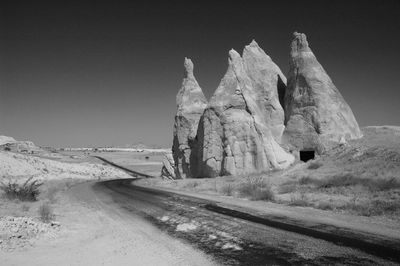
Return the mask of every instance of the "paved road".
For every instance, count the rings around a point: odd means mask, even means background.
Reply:
[[[174,237],[212,256],[219,264],[230,265],[323,265],[329,264],[366,265],[391,264],[392,262],[367,254],[358,249],[346,247],[324,240],[287,230],[280,229],[244,219],[238,218],[227,213],[213,209],[208,201],[163,191],[135,186],[131,179],[123,179],[100,182],[93,184],[93,190],[100,198],[104,193],[111,197],[115,204],[125,211],[127,215],[138,216],[144,218],[152,225]]]

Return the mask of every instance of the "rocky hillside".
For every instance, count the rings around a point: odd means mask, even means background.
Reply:
[[[69,178],[85,179],[98,178],[130,178],[126,173],[111,167],[100,164],[82,163],[71,163],[61,162],[29,155],[21,154],[12,152],[0,151],[0,180],[4,181],[8,178],[35,176],[35,179],[46,180]]]

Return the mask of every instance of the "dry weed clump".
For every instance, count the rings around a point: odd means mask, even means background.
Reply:
[[[366,178],[358,177],[350,173],[345,173],[337,175],[322,179],[318,179],[307,176],[300,178],[298,182],[301,185],[311,185],[319,189],[338,188],[342,187],[361,186],[365,188],[370,191],[385,191],[400,188],[400,181],[395,178]]]
[[[15,180],[8,179],[10,181],[6,184],[2,182],[0,182],[0,188],[3,192],[5,197],[10,200],[12,200],[16,199],[22,201],[36,201],[38,196],[40,193],[39,187],[44,184],[36,180],[32,180],[33,176],[29,178],[22,184],[19,183]]]
[[[44,203],[39,207],[38,211],[39,215],[41,221],[47,223],[51,222],[54,218],[55,216],[51,207],[48,203]]]
[[[317,161],[311,161],[308,166],[307,169],[313,170],[316,169],[320,168],[323,164],[321,162]]]
[[[238,184],[238,190],[239,194],[243,197],[249,198],[251,200],[255,200],[274,201],[275,197],[274,193],[272,190],[271,184],[268,182],[262,177],[247,177],[244,182]]]
[[[220,190],[220,192],[224,195],[228,196],[232,196],[233,194],[235,189],[233,184],[231,183],[225,183],[227,184],[223,184]]]

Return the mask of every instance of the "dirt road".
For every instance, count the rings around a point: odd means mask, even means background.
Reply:
[[[216,265],[211,257],[187,244],[173,238],[152,225],[139,216],[128,213],[119,207],[108,193],[100,193],[93,189],[93,183],[84,183],[72,188],[60,199],[56,209],[57,220],[60,222],[62,230],[58,236],[54,238],[43,237],[37,241],[35,245],[24,250],[9,252],[0,252],[0,265],[139,265]]]
[[[107,202],[107,207],[116,204],[134,217],[142,217],[161,231],[181,240],[210,255],[219,263],[229,265],[270,265],[305,264],[310,265],[333,264],[365,265],[390,264],[390,262],[365,253],[357,249],[350,248],[324,240],[296,233],[292,231],[283,230],[216,212],[209,207],[208,202],[203,200],[163,191],[140,187],[133,185],[131,180],[113,180],[94,184],[93,188],[97,196],[104,193],[111,196],[113,203]]]
[[[132,185],[132,178],[80,184],[67,191],[59,201],[56,215],[63,228],[59,236],[53,239],[44,238],[39,240],[35,246],[22,251],[4,252],[0,254],[2,261],[1,265],[25,265],[28,261],[30,265],[239,265],[344,265],[389,265],[394,263],[358,250],[313,237],[251,221],[213,210],[204,200]]]

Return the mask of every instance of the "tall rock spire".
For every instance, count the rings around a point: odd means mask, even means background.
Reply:
[[[294,32],[291,45],[290,58],[290,67],[284,105],[285,113],[285,123],[286,127],[283,138],[285,143],[295,150],[313,150],[321,153],[326,149],[344,139],[351,139],[360,138],[362,135],[352,111],[326,72],[318,61],[310,48],[305,34]]]
[[[282,149],[279,143],[283,128],[283,112],[279,102],[277,89],[280,70],[254,41],[245,50],[242,57],[234,50],[229,51],[229,63],[227,71],[210,101],[200,121],[198,130],[200,169],[199,176],[213,177],[221,175],[233,175],[259,172],[271,169],[284,168],[291,164],[294,160],[293,156]],[[273,103],[280,110],[276,112],[266,106]],[[275,130],[275,126],[280,128]],[[282,79],[285,79],[282,73]]]
[[[196,136],[199,120],[204,110],[207,105],[207,101],[199,85],[194,76],[193,71],[194,67],[192,61],[185,57],[184,64],[185,71],[182,86],[176,97],[177,111],[175,118],[173,137],[173,145],[172,149],[176,170],[177,178],[182,178],[191,177],[193,171],[197,173],[197,147]]]

